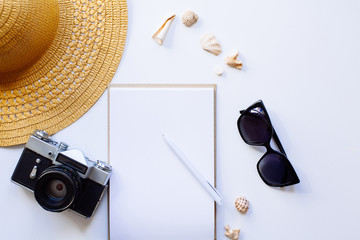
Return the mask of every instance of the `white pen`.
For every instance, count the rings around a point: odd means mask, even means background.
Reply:
[[[163,134],[163,138],[164,140],[170,148],[175,154],[183,163],[187,168],[193,175],[204,188],[216,202],[217,204],[222,205],[223,201],[222,197],[218,191],[207,181],[195,167],[192,163],[180,150],[172,141]]]

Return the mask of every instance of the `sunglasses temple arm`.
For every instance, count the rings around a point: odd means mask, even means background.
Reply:
[[[285,150],[284,149],[276,132],[274,128],[273,129],[273,136],[274,140],[278,147],[281,153],[282,153],[286,156]]]

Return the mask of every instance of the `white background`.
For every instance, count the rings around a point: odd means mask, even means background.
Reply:
[[[240,239],[360,239],[358,224],[360,219],[359,192],[360,149],[359,145],[360,125],[360,114],[358,97],[360,73],[360,1],[307,0],[301,1],[244,1],[240,0],[206,1],[183,0],[174,1],[156,0],[150,1],[130,0],[128,4],[129,22],[127,40],[122,60],[112,83],[217,83],[217,164],[218,187],[224,198],[224,205],[217,210],[217,239],[225,239],[223,225],[241,228]],[[3,239],[107,239],[107,200],[103,201],[92,220],[85,220],[71,212],[57,214],[46,212],[39,207],[31,194],[9,181],[23,147],[0,148],[2,163],[0,170],[0,208],[2,215],[0,226]],[[299,176],[301,184],[283,189],[270,188],[263,183],[256,170],[256,163],[265,150],[244,144],[237,131],[236,122],[240,111],[260,98],[264,101],[273,123],[291,162]],[[107,159],[107,98],[104,94],[93,108],[74,124],[56,134],[55,138],[83,150],[91,159]],[[225,67],[225,74],[219,78],[212,71],[215,65],[224,64],[224,58],[233,49],[238,49],[244,66],[242,71]],[[223,47],[223,54],[216,56],[201,50],[199,38],[206,33],[214,33]],[[170,13],[178,14],[162,47],[158,45],[150,38]],[[190,28],[183,27],[179,17],[187,9],[193,9],[200,17],[198,23]],[[234,207],[234,199],[242,194],[250,200],[250,208],[246,215],[239,214]]]

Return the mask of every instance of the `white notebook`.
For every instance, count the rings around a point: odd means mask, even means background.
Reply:
[[[110,239],[140,240],[144,239],[169,240],[215,239],[215,206],[214,201],[184,165],[169,148],[163,139],[163,134],[171,138],[187,157],[210,183],[215,184],[215,85],[110,85],[109,90],[109,157],[113,170],[110,182],[109,201]]]

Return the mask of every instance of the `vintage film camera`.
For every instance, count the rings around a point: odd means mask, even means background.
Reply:
[[[13,182],[34,192],[35,200],[46,210],[54,212],[60,212],[66,209],[70,209],[87,218],[92,216],[104,193],[108,186],[108,182],[112,171],[111,166],[104,162],[100,161],[94,162],[85,157],[81,151],[76,149],[67,150],[68,146],[63,142],[58,143],[52,140],[45,131],[37,130],[30,137],[27,143],[11,178]]]

